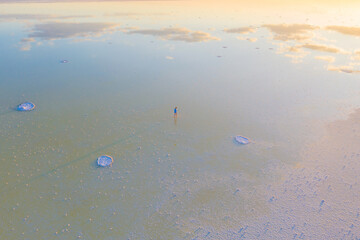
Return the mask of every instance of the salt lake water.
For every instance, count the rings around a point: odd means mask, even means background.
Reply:
[[[119,239],[360,239],[360,180],[357,175],[360,160],[358,126],[360,99],[360,27],[359,4],[352,1],[295,1],[291,4],[284,1],[199,1],[17,2],[1,0],[0,8],[0,239],[14,240],[65,239],[110,240]],[[104,155],[112,156],[114,163],[109,167],[97,167],[97,158]],[[16,111],[17,105],[31,101],[37,108],[28,112]],[[251,142],[245,145],[236,143],[235,136],[243,136]],[[175,119],[172,110],[178,106],[178,114]]]

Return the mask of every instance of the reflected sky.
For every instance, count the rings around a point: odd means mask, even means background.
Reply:
[[[148,35],[166,41],[181,41],[190,43],[214,41],[226,41],[234,38],[255,43],[254,47],[264,43],[273,45],[274,52],[288,58],[294,63],[317,60],[323,65],[325,70],[343,73],[359,73],[359,52],[356,42],[360,34],[360,28],[356,26],[357,16],[350,6],[356,4],[351,1],[342,4],[339,14],[333,15],[338,5],[319,1],[300,5],[292,4],[287,4],[282,1],[274,1],[272,6],[269,2],[256,2],[251,4],[243,2],[225,2],[221,4],[213,2],[206,5],[204,1],[187,2],[135,3],[124,2],[100,3],[54,3],[50,4],[44,3],[41,8],[37,8],[38,3],[33,3],[35,10],[25,9],[20,3],[2,4],[4,10],[0,16],[0,22],[16,22],[24,25],[23,38],[18,41],[19,50],[29,51],[33,45],[54,44],[53,40],[68,39],[74,42],[83,41],[98,41],[115,32],[126,34]],[[54,14],[47,14],[50,8]],[[129,9],[119,11],[125,7]],[[242,10],[239,6],[246,6]],[[217,7],[221,11],[214,11]],[[246,15],[246,11],[252,14]],[[120,36],[126,39],[125,35]]]
[[[309,185],[313,186],[318,174],[309,169],[299,174],[299,166],[311,164],[324,148],[306,150],[327,131],[329,122],[345,118],[355,109],[359,108],[360,38],[359,15],[360,4],[353,1],[274,1],[157,1],[63,2],[23,3],[0,0],[0,91],[0,163],[5,166],[0,171],[0,219],[0,239],[168,239],[242,239],[244,229],[251,228],[251,237],[279,236],[278,226],[284,226],[285,239],[292,239],[300,230],[314,237],[316,229],[308,227],[296,228],[281,220],[286,214],[283,206],[295,195],[286,195],[286,188],[297,193],[295,178],[309,172]],[[105,153],[115,158],[111,169],[99,169],[94,165],[96,158]],[[38,108],[32,112],[20,114],[13,109],[24,100],[34,102]],[[238,134],[251,139],[251,145],[237,146],[232,138]],[[314,212],[314,220],[308,220],[307,226],[313,226],[318,215]],[[345,228],[345,224],[334,220],[329,223]],[[319,168],[327,172],[326,161],[322,161]],[[351,215],[344,222],[358,224]],[[173,109],[176,105],[180,111],[174,120]],[[275,226],[270,232],[265,229],[266,224]],[[281,197],[278,205],[273,204],[277,196]],[[269,216],[273,216],[271,224],[267,223]],[[294,225],[304,224],[292,219]],[[332,215],[329,208],[324,216]],[[322,201],[323,194],[315,199]],[[303,211],[290,204],[298,212]],[[310,196],[305,202],[312,203]]]

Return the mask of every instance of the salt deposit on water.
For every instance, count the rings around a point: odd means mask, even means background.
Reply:
[[[111,156],[105,155],[103,156],[98,157],[97,162],[98,166],[104,167],[111,166],[113,162],[113,158]]]
[[[20,111],[30,111],[34,109],[35,109],[35,104],[34,104],[30,102],[27,102],[23,103],[19,105],[18,104],[17,110]]]
[[[245,145],[250,143],[249,139],[246,138],[241,136],[236,136],[235,139],[236,142],[241,144]]]

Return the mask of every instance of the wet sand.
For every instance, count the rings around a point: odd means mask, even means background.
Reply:
[[[252,223],[246,222],[239,230],[244,239],[359,239],[360,231],[358,227],[360,223],[360,174],[360,110],[358,109],[345,120],[339,120],[329,124],[323,137],[318,141],[311,143],[305,147],[301,154],[302,161],[297,164],[293,169],[282,169],[281,172],[288,172],[278,184],[268,185],[268,189],[265,189],[270,207],[270,213]],[[234,239],[238,239],[239,234],[235,234]]]

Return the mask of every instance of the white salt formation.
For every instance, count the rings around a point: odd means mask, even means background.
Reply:
[[[35,104],[34,104],[30,102],[27,102],[23,103],[19,105],[18,104],[17,110],[20,111],[30,111],[34,109],[35,109]]]
[[[244,145],[250,143],[249,139],[246,138],[241,136],[236,136],[235,139],[236,142]]]
[[[98,166],[104,167],[111,166],[113,162],[113,158],[111,156],[105,155],[103,156],[101,156],[97,158],[97,162]]]

